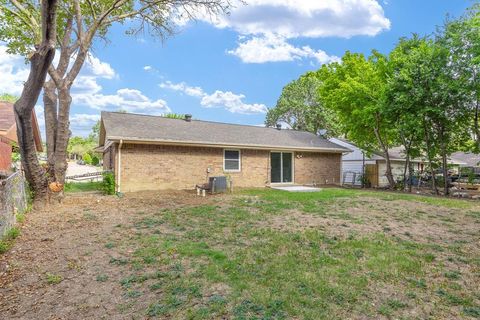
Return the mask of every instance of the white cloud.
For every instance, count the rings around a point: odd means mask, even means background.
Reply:
[[[152,67],[150,65],[147,65],[142,68],[146,71],[148,71],[152,70]]]
[[[222,16],[212,21],[209,16],[205,15],[200,18],[215,25],[219,28],[231,28],[244,35],[256,35],[272,33],[286,38],[309,37],[315,38],[332,36],[349,38],[353,36],[362,35],[374,36],[382,31],[390,29],[390,21],[385,16],[382,6],[375,0],[324,0],[320,1],[306,0],[248,0],[246,5],[237,2],[230,14]]]
[[[93,76],[87,76],[82,75],[78,76],[74,83],[72,87],[72,92],[79,93],[91,94],[100,92],[102,89],[101,85],[97,83],[97,78]]]
[[[269,109],[263,104],[249,104],[242,102],[246,95],[240,94],[235,94],[229,91],[225,92],[217,90],[213,94],[204,96],[201,101],[201,105],[208,108],[223,107],[229,111],[233,113],[249,114],[266,113]]]
[[[88,94],[72,94],[72,97],[76,104],[88,106],[88,107],[99,110],[110,110],[115,111],[120,109],[129,112],[157,114],[161,114],[171,112],[171,110],[163,99],[152,100],[146,96],[140,91],[135,89],[124,88],[117,90],[116,94],[104,94],[100,93]]]
[[[89,72],[98,77],[108,79],[112,79],[116,77],[117,76],[114,70],[110,65],[109,63],[101,61],[101,60],[91,54],[90,54],[86,60],[86,61],[85,65]]]
[[[114,94],[105,94],[102,92],[103,88],[99,82],[102,79],[110,80],[119,77],[114,69],[106,62],[102,61],[94,56],[90,56],[85,62],[85,64],[73,85],[71,93],[72,97],[72,107],[87,107],[96,110],[117,110],[122,109],[131,112],[156,114],[160,114],[171,111],[166,102],[162,99],[154,100],[148,97],[140,91],[136,89],[125,88],[117,90]],[[29,72],[29,66],[25,64],[24,57],[17,55],[11,55],[6,53],[6,46],[0,44],[0,93],[8,93],[16,95],[20,95],[23,87],[23,83],[28,78]],[[95,122],[99,118],[99,114],[76,113],[72,113],[70,117],[71,129],[74,135],[87,135]],[[44,126],[43,106],[37,105],[36,111],[40,126],[43,132]],[[41,96],[38,103],[42,103]]]
[[[164,82],[159,85],[161,88],[173,90],[182,92],[190,96],[195,97],[203,97],[205,94],[202,88],[201,88],[197,86],[196,87],[188,86],[185,82],[177,83],[176,84],[171,82],[172,81],[168,81]]]
[[[7,93],[15,95],[20,95],[23,88],[23,83],[27,80],[29,73],[29,66],[25,64],[25,60],[22,56],[18,55],[11,55],[6,52],[7,49],[6,46],[0,45],[0,93]]]
[[[170,81],[166,81],[158,85],[162,88],[181,92],[192,97],[200,98],[200,104],[206,108],[224,108],[232,113],[251,114],[266,113],[268,109],[264,104],[249,104],[244,102],[245,95],[241,94],[236,94],[229,91],[226,92],[218,90],[211,94],[207,94],[202,88],[197,86],[193,87],[188,85],[184,82],[178,83],[173,83]]]
[[[321,64],[328,63],[332,61],[337,61],[340,59],[335,56],[330,56],[322,50],[313,50],[310,46],[296,47],[286,42],[285,38],[269,34],[269,35],[257,37],[252,37],[246,40],[245,37],[241,37],[241,41],[236,49],[227,51],[227,52],[240,58],[243,62],[248,63],[282,62],[289,61],[300,60],[304,58],[311,58],[317,60],[317,62]]]
[[[355,36],[374,36],[383,31],[390,29],[391,22],[384,16],[384,11],[378,0],[248,0],[246,5],[234,0],[234,7],[229,15],[223,15],[213,19],[210,15],[204,12],[199,14],[198,18],[220,28],[231,28],[241,35],[238,47],[227,52],[239,57],[244,63],[258,63],[301,60],[299,59],[314,59],[321,63],[327,63],[337,58],[320,50],[314,49],[309,46],[301,47],[296,47],[289,43],[288,39],[305,38],[338,37],[347,38]],[[242,39],[243,35],[249,38]]]

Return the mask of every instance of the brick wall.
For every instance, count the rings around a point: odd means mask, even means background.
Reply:
[[[300,184],[305,184],[309,185],[314,184],[340,184],[341,158],[341,154],[329,153],[296,152],[295,155],[295,183]]]
[[[122,165],[121,176],[121,190],[126,192],[131,191],[166,189],[191,189],[197,184],[205,183],[209,176],[227,175],[231,177],[235,187],[259,187],[264,186],[268,183],[269,175],[269,152],[258,150],[241,150],[241,172],[223,172],[223,149],[219,148],[195,147],[123,144],[121,152],[121,161]],[[210,173],[207,173],[207,168],[210,168]]]
[[[241,150],[241,172],[223,172],[223,148],[218,148],[136,144],[123,144],[121,151],[121,192],[146,190],[177,189],[193,189],[194,185],[206,182],[209,176],[227,175],[232,178],[234,187],[263,187],[269,184],[270,176],[270,152],[266,150]],[[295,183],[304,184],[310,184],[314,181],[319,184],[324,184],[326,180],[330,184],[339,182],[341,154],[299,153],[302,157],[294,157],[295,177]],[[118,162],[118,150],[114,158]],[[104,163],[110,157],[104,155]],[[210,168],[210,173],[207,173],[207,168]]]
[[[7,142],[3,141],[3,139],[0,139],[0,171],[9,171],[11,170],[11,166],[12,146]]]

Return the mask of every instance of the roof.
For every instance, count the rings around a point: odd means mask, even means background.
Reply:
[[[454,152],[450,157],[450,159],[458,164],[472,167],[476,167],[479,166],[480,158],[480,154],[477,154],[469,152]]]
[[[15,116],[13,110],[13,105],[12,103],[0,101],[0,131],[8,131],[14,124],[15,126]]]
[[[324,152],[349,152],[350,150],[309,132],[285,129],[279,130],[275,128],[271,128],[196,120],[187,121],[182,119],[175,119],[156,116],[114,112],[102,112],[102,128],[100,136],[100,145],[104,145],[108,141],[115,141],[153,143],[159,143],[227,147],[239,147],[257,149],[282,149]]]
[[[0,136],[8,139],[11,141],[18,143],[16,128],[16,124],[14,110],[14,104],[9,102],[0,101]],[[34,132],[34,136],[36,148],[38,152],[42,152],[43,150],[40,131],[37,120],[36,115],[34,109],[32,112],[32,124]]]
[[[391,161],[405,161],[406,159],[404,148],[405,147],[400,146],[396,147],[390,147],[388,153]],[[364,151],[354,143],[346,139],[342,138],[331,138],[331,140],[335,142],[337,141],[341,144],[346,145],[353,149],[357,149],[364,153]],[[373,151],[369,157],[365,155],[366,160],[384,160],[384,156],[383,152],[379,151]],[[424,160],[418,158],[410,159],[410,162],[424,162]],[[356,154],[363,158],[363,154]],[[356,153],[354,152],[352,155]],[[352,160],[354,159],[349,159]]]

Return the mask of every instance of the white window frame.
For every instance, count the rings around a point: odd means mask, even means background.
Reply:
[[[223,168],[224,172],[241,172],[241,150],[239,149],[224,149],[223,152]],[[226,169],[225,166],[225,162],[226,158],[225,157],[225,152],[227,151],[233,151],[238,152],[238,160],[239,168],[237,169]],[[227,160],[231,160],[233,159],[229,159]]]

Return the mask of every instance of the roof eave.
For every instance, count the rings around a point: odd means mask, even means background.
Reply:
[[[220,143],[205,143],[194,141],[178,141],[174,140],[148,139],[143,139],[131,137],[118,137],[110,136],[106,138],[108,141],[117,142],[121,140],[125,143],[151,144],[166,145],[199,146],[203,147],[226,148],[231,148],[233,147],[245,149],[268,150],[280,150],[312,152],[333,153],[344,153],[351,152],[351,150],[342,148],[330,148],[308,147],[275,146],[267,145],[236,144]]]

